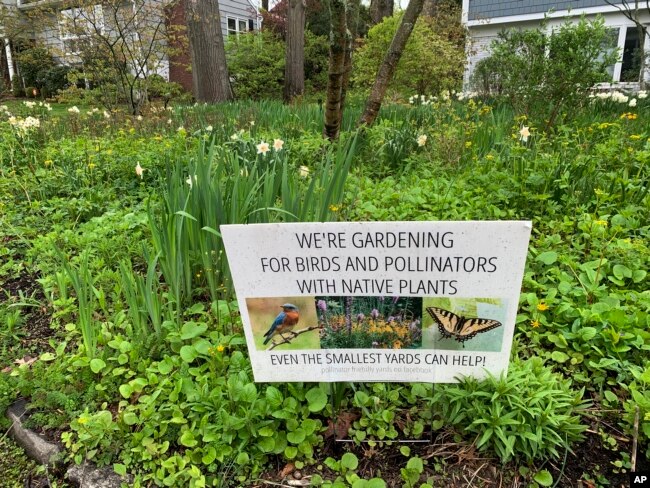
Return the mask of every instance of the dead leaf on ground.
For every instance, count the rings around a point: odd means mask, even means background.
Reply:
[[[293,463],[287,463],[282,470],[278,473],[278,477],[281,479],[285,478],[292,473],[295,469],[295,467]]]
[[[26,356],[22,358],[16,360],[13,362],[19,366],[26,365],[30,365],[36,361],[38,359],[35,357],[33,358],[29,356]]]
[[[328,427],[324,435],[326,439],[333,436],[337,439],[342,439],[346,437],[352,424],[359,416],[357,413],[351,412],[341,412],[337,417],[335,423],[331,420],[328,421]]]

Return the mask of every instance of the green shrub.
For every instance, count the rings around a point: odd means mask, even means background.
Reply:
[[[607,44],[609,34],[602,19],[591,21],[583,19],[577,23],[567,22],[547,33],[545,24],[536,29],[522,30],[511,29],[501,32],[491,46],[492,56],[479,62],[473,79],[474,87],[487,94],[502,93],[512,104],[518,112],[539,121],[543,121],[549,128],[558,119],[587,103],[587,93],[596,83],[612,80],[606,69],[616,61],[615,50],[604,51],[603,46]]]
[[[64,89],[68,83],[68,79],[67,76],[71,68],[67,66],[54,66],[43,70],[39,71],[37,81],[42,91],[48,97],[56,94],[60,90]]]
[[[392,89],[410,93],[429,94],[457,88],[461,84],[465,58],[464,49],[440,36],[433,27],[432,20],[421,17],[416,24],[402,55],[390,86]],[[401,20],[401,14],[396,14],[370,29],[368,36],[354,56],[354,67],[351,80],[359,87],[368,88],[372,85],[379,67]]]
[[[577,391],[571,390],[571,382],[555,373],[538,358],[512,362],[507,376],[489,377],[482,382],[468,377],[456,385],[447,386],[433,396],[444,422],[477,438],[476,446],[480,451],[491,450],[505,463],[515,455],[529,461],[551,457],[558,458],[563,449],[568,449],[571,444],[582,439],[582,433],[587,427],[581,423],[580,410],[587,405],[582,400],[584,390]]]
[[[39,73],[55,67],[55,63],[54,59],[48,49],[43,46],[36,45],[20,50],[15,56],[16,62],[20,68],[20,72],[25,87],[36,87],[40,88],[42,86],[38,83]]]
[[[226,43],[228,66],[232,82],[233,89],[237,98],[246,99],[281,98],[282,96],[285,63],[284,44],[281,39],[269,32],[262,31],[235,36],[231,36]]]

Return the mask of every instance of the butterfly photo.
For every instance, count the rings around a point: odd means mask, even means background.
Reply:
[[[429,317],[424,323],[423,338],[423,348],[455,350],[461,349],[476,351],[500,351],[502,344],[504,324],[506,316],[506,306],[501,299],[433,298],[424,299],[424,309]]]
[[[474,337],[479,333],[488,331],[502,325],[499,321],[491,319],[464,317],[444,309],[435,307],[429,307],[425,309],[432,317],[437,324],[440,332],[444,338],[453,338],[459,342],[464,342]]]

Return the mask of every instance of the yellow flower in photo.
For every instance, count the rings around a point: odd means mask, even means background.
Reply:
[[[549,306],[543,302],[540,303],[536,305],[538,306],[536,307],[538,311],[545,311],[549,309]]]
[[[219,344],[216,349],[217,349],[217,351],[221,353],[222,352],[226,349],[225,348],[223,345]]]
[[[531,321],[531,325],[533,328],[537,328],[541,325],[540,324],[539,320],[535,320]]]
[[[340,210],[340,206],[331,204],[333,205],[331,205],[329,206],[329,210],[333,212],[338,212]]]

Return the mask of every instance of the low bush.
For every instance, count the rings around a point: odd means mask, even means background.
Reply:
[[[476,437],[476,446],[482,451],[488,450],[494,453],[505,463],[516,455],[528,461],[559,457],[571,444],[584,439],[582,434],[588,427],[582,423],[581,413],[589,403],[582,400],[584,390],[574,391],[570,382],[554,372],[537,357],[524,361],[513,361],[507,376],[491,377],[481,382],[468,377],[456,385],[444,387],[434,395],[434,402],[444,422]]]

